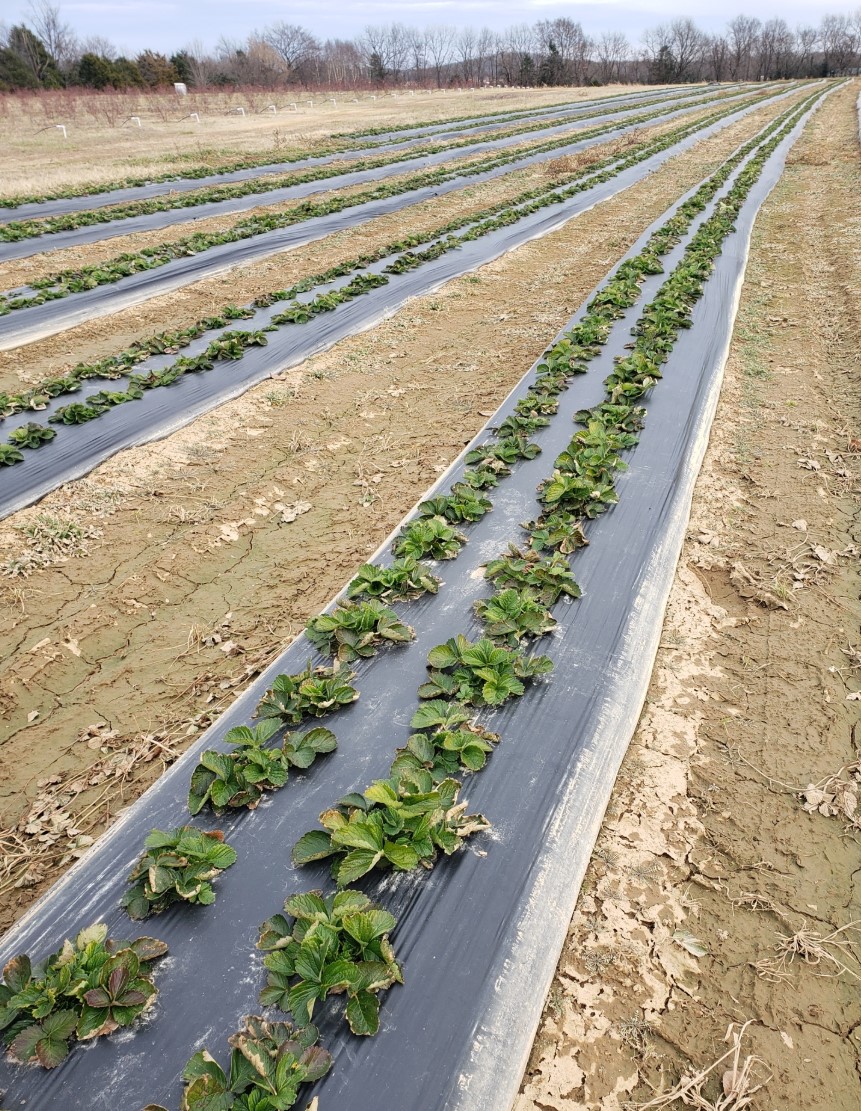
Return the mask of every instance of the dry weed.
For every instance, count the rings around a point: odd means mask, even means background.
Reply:
[[[85,853],[94,840],[93,833],[102,825],[113,804],[126,802],[126,789],[142,766],[159,758],[163,770],[178,757],[179,751],[164,734],[146,733],[132,739],[119,737],[116,731],[102,723],[91,727],[80,734],[78,740],[101,752],[100,758],[84,770],[59,773],[39,782],[39,792],[27,812],[11,827],[0,829],[0,896],[7,896],[12,890],[35,886],[59,868],[64,868]],[[81,804],[73,805],[80,796]]]
[[[861,932],[861,920],[855,920],[823,936],[820,932],[806,929],[806,923],[792,935],[777,934],[779,941],[775,947],[778,954],[776,958],[764,958],[755,964],[757,974],[767,982],[774,983],[790,979],[790,967],[797,956],[807,965],[817,967],[824,964],[829,970],[817,974],[826,978],[837,978],[844,975],[861,981],[861,963],[851,949],[853,938],[845,935],[847,931]],[[850,961],[857,967],[852,967]]]
[[[689,1077],[684,1075],[672,1090],[658,1096],[644,1104],[628,1104],[629,1111],[645,1111],[649,1109],[668,1108],[674,1104],[694,1108],[698,1111],[742,1111],[752,1105],[753,1098],[770,1080],[773,1074],[770,1069],[764,1079],[756,1079],[753,1071],[759,1066],[769,1068],[762,1059],[755,1055],[748,1055],[741,1061],[741,1045],[744,1034],[750,1024],[750,1020],[736,1030],[734,1023],[729,1025],[724,1041],[733,1043],[731,1048],[709,1066]],[[714,1099],[707,1097],[703,1091],[708,1079],[729,1058],[732,1064],[722,1072],[721,1093]]]

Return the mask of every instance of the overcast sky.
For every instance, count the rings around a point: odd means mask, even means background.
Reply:
[[[486,26],[499,30],[513,23],[565,16],[581,22],[587,33],[596,34],[603,30],[623,30],[633,42],[649,27],[679,16],[692,16],[702,28],[713,33],[723,27],[727,19],[740,12],[765,20],[780,15],[793,26],[799,23],[817,23],[826,12],[853,11],[859,0],[843,4],[820,0],[702,0],[693,5],[689,0],[591,0],[585,3],[571,3],[564,0],[326,0],[293,0],[292,4],[276,0],[160,0],[60,0],[61,16],[84,38],[96,34],[113,41],[120,50],[133,56],[146,46],[170,54],[195,38],[212,47],[221,36],[244,39],[250,31],[281,20],[304,26],[321,38],[351,38],[366,25],[399,21],[413,25],[445,24]],[[0,10],[7,25],[27,20],[28,0],[5,0]]]

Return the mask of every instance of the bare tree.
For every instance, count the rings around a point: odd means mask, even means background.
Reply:
[[[536,26],[536,36],[539,48],[545,55],[549,50],[551,42],[556,47],[562,60],[566,78],[570,82],[580,85],[585,83],[588,65],[593,48],[593,43],[585,34],[580,23],[564,17],[551,20],[541,20]]]
[[[426,28],[424,34],[425,47],[434,70],[437,87],[442,87],[442,71],[453,60],[458,31],[453,27],[448,25],[437,25]]]
[[[792,71],[794,59],[793,54],[794,38],[784,19],[775,18],[768,21],[763,25],[759,41],[759,75],[765,79],[787,78]]]
[[[478,34],[477,51],[479,67],[478,74],[479,81],[486,80],[496,85],[498,79],[499,36],[489,28],[483,27]]]
[[[329,86],[354,87],[363,79],[365,71],[364,61],[360,51],[354,42],[338,39],[325,41],[318,60],[320,77],[318,82]]]
[[[420,82],[423,78],[427,65],[427,51],[424,31],[417,28],[410,28],[409,44],[412,66],[416,82]]]
[[[795,33],[795,53],[796,61],[795,72],[800,75],[808,75],[812,72],[813,60],[819,41],[819,30],[811,26],[799,26]]]
[[[674,19],[670,25],[671,46],[676,62],[676,80],[681,82],[701,78],[701,65],[706,42],[706,37],[690,18]]]
[[[98,35],[89,36],[80,43],[80,53],[91,53],[109,60],[114,61],[119,57],[119,52],[113,43],[105,37]]]
[[[30,0],[28,7],[28,16],[32,30],[41,41],[47,52],[61,69],[69,68],[77,56],[78,48],[77,38],[70,25],[62,21],[59,6],[50,3],[50,0]]]
[[[478,35],[474,28],[468,26],[459,33],[456,46],[457,52],[460,62],[463,80],[468,85],[474,83],[478,67],[480,63],[477,55]]]
[[[710,36],[705,47],[705,59],[710,67],[712,79],[717,82],[723,81],[727,75],[729,66],[729,45],[725,36]]]
[[[194,39],[183,48],[183,53],[187,56],[190,70],[192,83],[197,87],[204,87],[210,83],[213,71],[212,61],[209,57],[200,39]]]
[[[269,46],[284,64],[286,78],[300,77],[302,68],[307,66],[320,51],[319,41],[309,32],[300,26],[286,23],[282,21],[265,28],[259,39]]]
[[[373,74],[372,81],[381,84],[389,74],[389,60],[388,56],[389,44],[388,30],[385,26],[375,25],[369,25],[364,28],[358,41],[358,45],[369,73]]]
[[[400,82],[403,72],[407,68],[412,51],[412,42],[410,30],[402,23],[394,22],[387,29],[387,62],[392,78],[396,83]]]
[[[630,45],[626,36],[621,32],[604,32],[596,39],[594,48],[597,62],[599,80],[604,84],[621,80],[621,73],[623,65],[630,55]]]
[[[753,73],[753,65],[756,58],[761,24],[757,18],[743,15],[738,15],[728,23],[729,61],[730,74],[733,80],[750,80]]]
[[[500,76],[507,85],[523,84],[524,71],[528,69],[527,59],[532,60],[532,53],[537,44],[533,28],[526,23],[510,26],[500,37],[500,44],[498,56]]]
[[[847,15],[826,15],[821,22],[821,36],[823,55],[823,70],[825,76],[846,73],[854,60],[858,42],[852,20]]]

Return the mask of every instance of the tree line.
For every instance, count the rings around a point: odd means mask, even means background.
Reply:
[[[861,12],[825,15],[818,23],[791,28],[782,17],[763,21],[744,14],[730,20],[721,34],[707,34],[691,18],[678,18],[647,30],[637,44],[617,30],[589,37],[578,22],[565,17],[518,24],[501,31],[444,25],[415,28],[399,22],[367,27],[354,39],[320,39],[305,28],[281,21],[252,32],[242,41],[222,37],[213,50],[193,41],[169,56],[149,49],[129,59],[101,36],[81,40],[50,0],[31,0],[27,20],[8,28],[0,24],[0,91],[48,89],[75,86],[99,89],[157,88],[180,82],[199,88],[250,86],[274,89],[287,86],[351,89],[496,85],[516,86],[601,85],[614,82],[669,83],[835,76],[861,72]]]

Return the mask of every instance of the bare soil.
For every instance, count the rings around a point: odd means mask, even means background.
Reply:
[[[613,1111],[630,1107],[815,1111],[855,1111],[861,1104],[861,893],[861,821],[856,807],[861,790],[859,553],[861,317],[861,189],[855,86],[828,100],[793,150],[786,172],[759,216],[724,386],[643,716],[619,776],[548,999],[516,1111]],[[746,1021],[737,1068],[726,1057]]]
[[[471,437],[607,270],[672,200],[711,171],[754,125],[747,120],[684,153],[622,195],[585,213],[558,232],[530,244],[431,296],[414,300],[385,324],[346,341],[275,382],[266,383],[158,444],[132,449],[3,524],[0,560],[10,570],[32,567],[31,574],[1,576],[0,709],[2,719],[0,818],[8,871],[0,879],[0,925],[12,922],[120,807],[130,801],[339,588]],[[37,565],[53,554],[64,560],[42,570]],[[62,522],[71,522],[78,534],[63,533]]]

